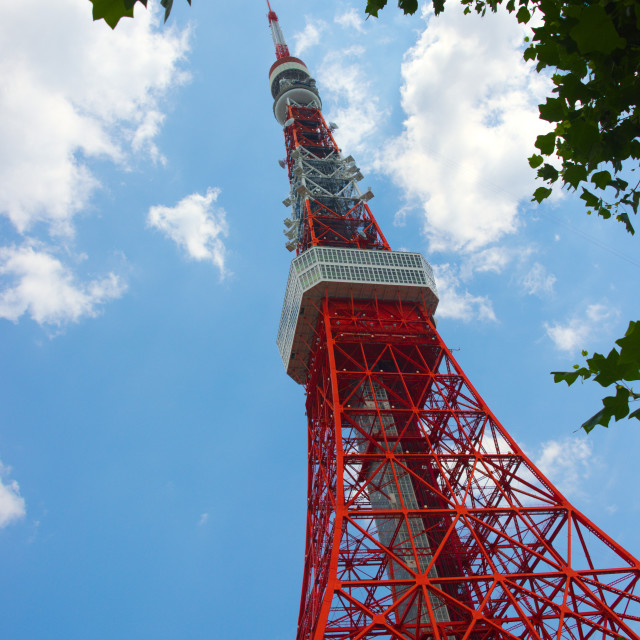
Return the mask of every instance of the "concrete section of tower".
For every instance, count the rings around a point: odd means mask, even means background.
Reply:
[[[367,203],[374,195],[357,187],[362,175],[351,156],[344,158],[321,112],[322,105],[316,85],[303,61],[290,56],[275,13],[268,7],[277,60],[268,73],[276,118],[284,129],[290,193],[283,202],[292,212],[285,220],[286,248],[297,251],[291,266],[277,343],[288,375],[306,388],[308,429],[308,518],[298,640],[355,640],[377,638],[405,640],[530,639],[540,640],[635,639],[640,638],[640,563],[574,507],[530,461],[484,403],[437,332],[432,318],[438,302],[432,271],[420,253],[392,252]]]

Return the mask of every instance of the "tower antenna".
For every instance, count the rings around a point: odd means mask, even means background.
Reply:
[[[267,0],[268,10],[268,18],[274,44],[277,59],[291,56],[287,45],[275,11],[273,11],[268,0]]]

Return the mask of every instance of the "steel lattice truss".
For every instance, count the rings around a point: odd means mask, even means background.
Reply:
[[[382,249],[390,248],[368,206],[356,183],[362,177],[352,158],[343,158],[330,130],[319,109],[292,105],[287,109],[291,125],[285,128],[285,142],[287,150],[287,162],[293,206],[294,218],[299,229],[297,253],[301,253],[310,247],[320,245],[325,246]]]
[[[386,638],[418,639],[517,638],[584,640],[591,638],[638,638],[640,607],[638,562],[579,512],[553,486],[529,460],[487,408],[449,352],[420,305],[324,299],[307,386],[308,401],[310,474],[306,557],[298,637],[335,639]],[[607,559],[606,567],[598,566],[595,559]]]
[[[298,255],[292,266],[281,324],[281,354],[291,376],[306,385],[309,467],[307,536],[298,640],[362,640],[372,638],[406,640],[640,640],[640,564],[568,502],[523,453],[485,405],[437,333],[431,316],[438,298],[425,266],[424,283],[407,288],[406,256],[391,250],[367,204],[374,194],[357,188],[362,176],[351,155],[344,159],[322,114],[319,93],[303,61],[281,54],[285,44],[275,13],[268,14],[278,59],[269,71],[276,118],[284,127],[290,193],[284,202],[293,212],[285,221],[288,248]],[[311,247],[330,247],[322,261]],[[383,251],[390,260],[378,259]]]

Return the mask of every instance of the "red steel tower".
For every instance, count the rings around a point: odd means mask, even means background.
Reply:
[[[276,16],[269,5],[269,21],[278,58],[268,73],[276,119],[284,129],[290,194],[283,202],[293,212],[284,222],[288,249],[297,253],[291,265],[277,342],[287,373],[306,389],[308,429],[308,490],[306,548],[297,640],[355,640],[374,638],[405,640],[591,640],[640,640],[640,563],[568,502],[526,456],[482,400],[435,329],[433,317],[438,301],[432,270],[420,253],[392,252],[367,203],[374,195],[357,187],[362,175],[351,156],[344,157],[333,136],[336,125],[324,121],[317,87],[303,61],[290,55]]]

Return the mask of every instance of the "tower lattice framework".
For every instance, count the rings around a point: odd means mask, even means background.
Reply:
[[[290,55],[275,14],[270,7],[268,17],[278,58],[268,73],[276,118],[284,130],[290,193],[283,203],[293,212],[285,221],[288,250],[294,251],[277,341],[287,373],[306,388],[308,427],[308,510],[303,581],[297,640],[357,640],[375,638],[406,640],[618,640],[640,640],[640,563],[574,507],[531,462],[489,410],[436,331],[433,317],[438,301],[432,270],[420,253],[392,252],[367,203],[374,195],[357,187],[363,176],[351,156],[344,158],[332,135],[336,126],[323,120],[319,92],[304,62]]]

